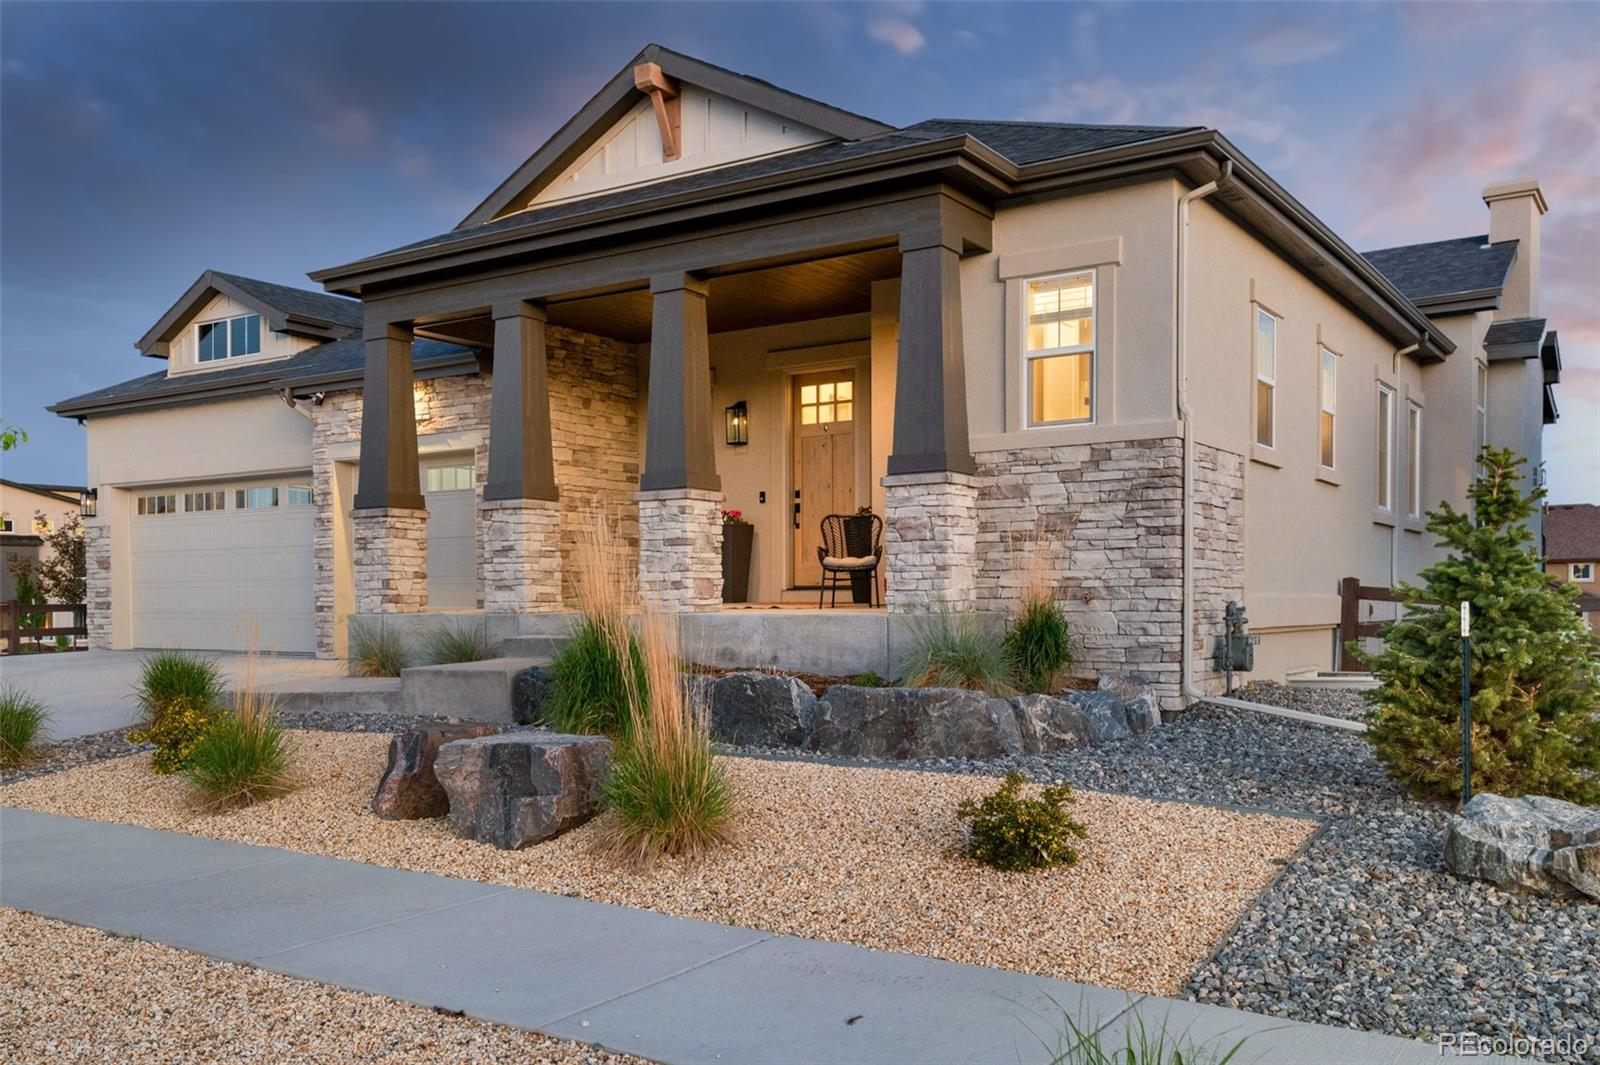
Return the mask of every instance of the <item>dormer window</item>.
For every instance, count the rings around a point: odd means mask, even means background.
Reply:
[[[261,350],[261,320],[259,314],[251,314],[200,324],[198,328],[198,361],[202,363],[258,354]]]

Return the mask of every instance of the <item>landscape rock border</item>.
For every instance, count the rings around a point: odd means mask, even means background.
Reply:
[[[1448,823],[1444,852],[1446,868],[1459,876],[1487,880],[1503,888],[1515,888],[1551,896],[1582,894],[1600,901],[1600,810],[1545,796],[1509,798],[1488,792],[1475,795]]]

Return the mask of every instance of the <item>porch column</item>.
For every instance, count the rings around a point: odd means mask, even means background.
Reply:
[[[555,480],[547,366],[546,315],[542,307],[522,300],[494,307],[494,348],[487,480],[480,509],[484,543],[483,601],[486,613],[511,613],[561,609],[561,590],[559,494]]]
[[[416,612],[426,608],[426,512],[420,488],[412,366],[412,327],[407,323],[368,321],[364,328],[365,356],[358,483],[353,514],[355,608],[358,614]]]
[[[639,593],[644,603],[676,611],[716,609],[721,603],[721,505],[724,498],[715,466],[705,282],[688,274],[676,273],[652,278],[653,309],[645,456],[639,494]]]
[[[893,446],[884,480],[886,519],[886,607],[891,613],[956,612],[971,609],[975,596],[978,481],[968,436],[961,306],[960,265],[961,237],[952,230],[937,226],[932,233],[903,236]]]

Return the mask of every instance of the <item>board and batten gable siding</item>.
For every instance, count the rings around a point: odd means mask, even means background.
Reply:
[[[200,324],[259,312],[225,295],[218,294],[204,307],[172,342],[167,362],[168,376],[175,376],[249,364],[263,363],[287,358],[323,342],[317,339],[295,336],[270,330],[263,315],[261,334],[261,350],[259,354],[204,363],[198,362],[198,332]]]

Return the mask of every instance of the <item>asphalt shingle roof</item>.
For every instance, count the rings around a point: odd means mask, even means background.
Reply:
[[[1569,504],[1546,506],[1543,517],[1543,531],[1546,559],[1553,562],[1574,561],[1600,561],[1600,504]]]
[[[1366,252],[1363,256],[1412,301],[1440,299],[1447,296],[1502,289],[1516,253],[1517,241],[1490,244],[1486,235],[1469,237],[1389,248]]]
[[[1518,344],[1537,344],[1545,334],[1546,318],[1517,318],[1495,321],[1486,332],[1484,338],[1485,346],[1492,346]]]
[[[230,282],[270,306],[288,314],[331,322],[357,329],[363,325],[363,314],[360,301],[282,285],[218,271],[211,271],[215,276]]]

